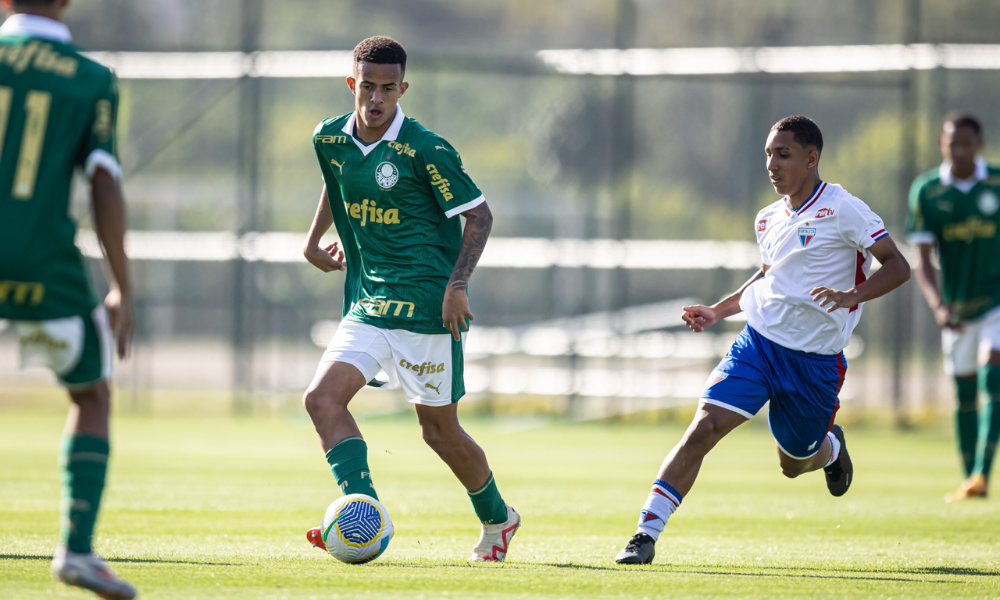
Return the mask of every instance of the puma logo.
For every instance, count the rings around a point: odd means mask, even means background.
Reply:
[[[440,150],[442,150],[447,151],[448,149],[447,147],[439,146],[435,146],[435,149]]]
[[[340,163],[335,160],[331,159],[331,163],[339,168],[339,174],[343,175],[342,174],[343,163]]]
[[[439,390],[441,383],[440,383],[436,386],[434,386],[429,383],[425,383],[425,388],[433,389],[439,396],[441,392]]]

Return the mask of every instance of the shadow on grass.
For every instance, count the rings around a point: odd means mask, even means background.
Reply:
[[[793,567],[785,569],[778,567],[756,567],[773,571],[782,570],[786,572],[770,572],[721,570],[717,571],[677,568],[666,565],[660,566],[645,566],[639,571],[650,573],[711,575],[731,577],[807,578],[820,579],[867,581],[882,581],[924,583],[960,584],[965,582],[949,580],[919,578],[921,574],[952,575],[996,576],[997,572],[960,568],[940,568],[912,569],[904,571],[878,571],[833,569],[827,570],[821,569]],[[611,567],[566,563],[543,563],[542,566],[588,570],[619,572],[629,571],[629,567]],[[802,573],[802,571],[824,571],[830,574],[818,574]],[[836,573],[856,573],[865,575],[840,575]],[[886,576],[894,573],[899,576]]]
[[[208,566],[237,566],[232,563],[221,563],[190,561],[153,559],[133,558],[104,558],[105,562],[129,564],[131,563],[142,564],[162,564],[185,565]],[[54,558],[50,555],[28,555],[6,554],[0,554],[0,560],[37,560],[50,561]]]

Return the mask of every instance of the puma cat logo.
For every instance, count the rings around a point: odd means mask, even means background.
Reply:
[[[331,163],[339,168],[339,174],[343,175],[342,174],[343,163],[340,163],[335,160],[331,159]]]
[[[435,149],[440,150],[442,150],[447,151],[448,149],[447,147],[439,146],[435,146]]]
[[[440,383],[436,386],[434,386],[429,383],[425,383],[425,388],[433,389],[439,396],[441,392],[439,390],[441,383]]]

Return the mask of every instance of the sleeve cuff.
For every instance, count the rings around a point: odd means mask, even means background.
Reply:
[[[122,178],[122,170],[115,156],[105,150],[99,149],[94,149],[87,158],[84,165],[84,173],[89,180],[93,179],[97,168],[102,168],[106,171],[117,181],[121,184]]]
[[[935,234],[931,232],[922,231],[920,232],[913,232],[908,235],[907,238],[908,243],[912,245],[929,244],[933,244],[937,242]]]
[[[471,201],[453,208],[445,212],[446,218],[451,218],[457,215],[472,209],[485,202],[486,200],[484,195],[481,196]]]
[[[883,238],[889,236],[888,232],[884,227],[880,227],[874,231],[870,230],[865,235],[862,241],[862,246],[865,250],[874,244],[874,243]]]

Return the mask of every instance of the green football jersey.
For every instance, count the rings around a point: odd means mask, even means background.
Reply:
[[[89,162],[118,165],[115,156],[115,129],[117,94],[115,77],[109,69],[81,55],[75,47],[57,41],[25,35],[1,35],[0,40],[0,318],[19,320],[46,320],[86,314],[97,305],[83,257],[75,245],[76,225],[68,213],[72,179],[75,168]]]
[[[369,146],[354,138],[355,113],[324,120],[313,133],[313,143],[321,167],[336,228],[342,242],[347,264],[343,318],[387,329],[400,329],[423,334],[447,334],[442,321],[442,306],[445,289],[459,255],[462,233],[459,215],[485,201],[481,192],[473,183],[454,148],[440,136],[428,130],[398,109],[391,126],[381,140]]]
[[[909,240],[914,243],[934,243],[937,247],[942,273],[942,297],[963,319],[975,319],[1000,304],[1000,238],[997,231],[1000,224],[1000,169],[983,165],[978,182],[966,194],[943,179],[940,168],[920,176],[911,187],[908,226]]]

